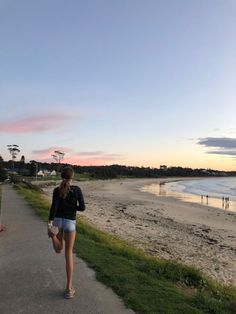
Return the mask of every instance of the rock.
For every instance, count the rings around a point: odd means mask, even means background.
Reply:
[[[202,228],[202,229],[203,232],[210,233],[208,232],[212,229],[208,228]]]

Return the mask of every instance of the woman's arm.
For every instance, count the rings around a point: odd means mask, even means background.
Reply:
[[[79,203],[79,206],[77,206],[77,211],[84,211],[85,209],[85,207],[84,198],[81,190],[78,186],[77,195],[77,199]]]
[[[55,220],[54,219],[55,215],[58,208],[58,196],[55,188],[53,192],[52,202],[49,214],[49,221]]]

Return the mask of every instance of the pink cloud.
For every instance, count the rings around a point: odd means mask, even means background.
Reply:
[[[117,159],[113,159],[101,158],[87,158],[81,159],[71,156],[73,157],[65,158],[63,161],[63,162],[68,163],[74,165],[88,166],[92,166],[105,165],[114,164],[115,161],[117,161]],[[123,159],[122,157],[121,159]]]
[[[123,157],[119,154],[108,154],[102,151],[91,151],[89,152],[79,152],[76,154],[79,158],[80,157],[86,156],[87,158],[100,159],[105,159],[103,160],[110,159],[115,159]]]
[[[85,165],[105,165],[114,163],[116,161],[125,159],[123,158],[125,157],[119,154],[108,154],[104,152],[100,151],[95,151],[93,152],[83,152],[77,153],[69,157],[64,159],[64,162],[74,164],[87,166]]]
[[[12,120],[6,121],[0,121],[0,130],[1,132],[12,133],[29,133],[40,132],[49,130],[54,129],[61,125],[66,123],[72,117],[68,114],[62,113],[57,113],[55,114],[44,114],[31,116],[19,119]]]
[[[118,154],[111,154],[100,151],[80,152],[76,152],[72,149],[67,147],[49,147],[49,148],[38,150],[34,150],[33,153],[33,158],[36,160],[48,162],[52,162],[54,161],[52,155],[56,149],[57,150],[58,150],[65,153],[65,155],[62,162],[77,165],[102,165],[109,164],[113,163],[118,160],[123,160],[124,158],[122,155]]]
[[[52,154],[54,154],[54,151],[58,150],[64,153],[69,153],[74,151],[70,148],[66,147],[50,147],[48,148],[39,150],[35,150],[33,151],[34,159],[35,159],[52,162],[53,160]]]
[[[101,151],[91,151],[89,152],[78,152],[77,155],[80,156],[93,156],[102,155],[105,153]]]

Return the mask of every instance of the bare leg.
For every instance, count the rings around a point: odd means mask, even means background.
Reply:
[[[53,247],[56,253],[60,253],[62,251],[63,247],[63,229],[60,229],[59,233],[56,235],[52,237],[52,239]]]
[[[72,284],[73,266],[73,247],[74,245],[76,232],[75,231],[73,232],[64,232],[65,248],[66,269],[67,277],[67,284],[66,289],[70,289],[72,288]]]

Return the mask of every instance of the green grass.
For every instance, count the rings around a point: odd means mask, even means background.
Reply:
[[[94,179],[91,174],[87,173],[76,173],[75,172],[74,177],[73,179],[79,181],[83,181],[94,180]]]
[[[38,176],[36,181],[36,177],[22,177],[25,181],[32,182],[37,182],[37,186],[41,186],[43,187],[48,186],[52,186],[58,184],[60,181],[61,183],[61,176],[60,175],[51,177],[50,176],[40,177]],[[94,179],[90,174],[86,173],[75,173],[74,176],[73,180],[76,181],[85,181],[94,180]]]
[[[95,270],[97,279],[109,286],[124,300],[125,304],[138,313],[185,314],[194,313],[231,314],[236,313],[236,289],[220,285],[202,275],[200,271],[194,268],[183,265],[176,262],[161,260],[148,256],[141,250],[133,248],[129,243],[109,234],[100,231],[88,224],[85,220],[80,218],[77,224],[77,235],[75,249],[78,255],[87,262],[89,266]],[[42,218],[47,222],[48,216],[48,210],[50,205],[44,194],[40,189],[32,187],[30,188],[23,184],[17,185],[17,189]]]

